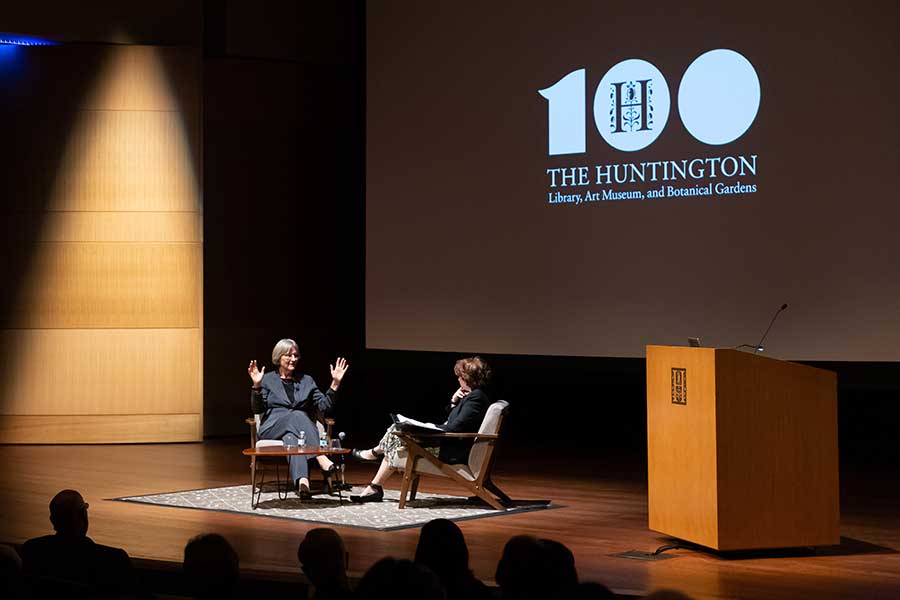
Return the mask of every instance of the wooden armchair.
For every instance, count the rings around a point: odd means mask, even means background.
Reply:
[[[495,447],[500,437],[501,426],[509,404],[501,400],[492,404],[487,411],[478,433],[431,433],[423,434],[406,431],[397,431],[393,433],[402,439],[407,449],[405,461],[401,453],[396,464],[391,465],[403,470],[403,479],[400,492],[399,508],[405,508],[408,494],[411,501],[415,498],[421,474],[437,475],[449,478],[461,485],[471,494],[481,499],[495,509],[501,510],[505,508],[504,504],[511,504],[512,500],[491,481],[491,473]],[[474,439],[467,464],[446,464],[424,448],[448,439]]]
[[[283,456],[273,456],[269,457],[252,455],[250,459],[251,481],[251,506],[255,509],[258,505],[265,482],[267,465],[275,466],[275,479],[280,499],[286,499],[288,491],[282,494],[282,486],[286,491],[290,488],[293,482],[287,481],[282,485],[281,467],[285,465],[285,476],[289,478],[289,472],[286,467],[287,457]],[[244,420],[250,430],[250,448],[257,448],[275,446],[284,446],[284,442],[280,440],[259,440],[258,433],[261,418],[258,413]],[[329,446],[331,445],[331,437],[333,426],[336,421],[332,418],[320,418],[315,421],[320,434],[324,430]],[[318,440],[307,440],[307,444],[318,444]],[[343,471],[341,475],[343,480]]]

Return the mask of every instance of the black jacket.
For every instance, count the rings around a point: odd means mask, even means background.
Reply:
[[[437,426],[446,432],[463,433],[476,433],[480,427],[488,408],[492,402],[485,390],[481,388],[476,388],[462,398],[450,412],[446,422]],[[439,453],[439,459],[448,464],[466,464],[473,441],[472,439],[447,439],[442,442]]]
[[[57,534],[31,539],[25,542],[22,548],[23,571],[28,576],[81,584],[85,590],[94,593],[124,593],[136,590],[136,580],[128,554],[124,550],[95,543],[88,536],[72,536]]]

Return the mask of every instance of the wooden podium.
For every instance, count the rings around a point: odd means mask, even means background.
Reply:
[[[832,372],[730,349],[647,346],[648,495],[649,529],[718,550],[729,550],[833,545],[840,543],[838,472],[836,378]]]

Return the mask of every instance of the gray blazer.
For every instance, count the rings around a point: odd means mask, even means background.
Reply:
[[[305,432],[307,444],[315,444],[318,437],[318,431],[314,422],[333,407],[336,397],[335,392],[329,387],[325,393],[320,390],[313,379],[308,374],[296,374],[293,382],[294,392],[294,401],[290,401],[280,377],[275,371],[264,374],[259,392],[251,392],[251,406],[254,413],[262,415],[258,434],[261,439],[281,439],[286,433],[292,433],[298,437],[301,430]]]

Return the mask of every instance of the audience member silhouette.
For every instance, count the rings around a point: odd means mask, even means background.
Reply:
[[[437,575],[443,586],[448,600],[464,599],[469,600],[486,600],[492,597],[491,590],[474,576],[468,565],[469,557],[468,549],[462,532],[456,524],[446,519],[437,519],[429,522],[422,528],[415,554],[415,562],[428,568]]]
[[[569,548],[557,541],[548,539],[540,539],[539,543],[542,547],[545,557],[544,565],[546,570],[546,577],[554,589],[554,593],[566,593],[578,584],[578,579],[574,555]]]
[[[428,568],[408,560],[400,560],[390,557],[386,557],[375,563],[366,573],[360,581],[356,591],[357,600],[395,600],[399,598],[413,598],[417,600],[445,600],[445,593],[437,576]]]
[[[22,562],[16,550],[10,546],[6,545],[0,545],[0,589],[5,592],[4,598],[12,600],[17,600],[21,598],[24,590],[23,585]]]
[[[26,541],[22,548],[23,571],[32,581],[32,587],[35,598],[50,595],[66,596],[133,595],[137,589],[135,577],[128,554],[122,549],[97,544],[86,535],[89,523],[86,503],[80,493],[74,490],[62,490],[50,502],[50,520],[57,533]]]
[[[530,588],[541,567],[541,549],[538,539],[529,535],[518,535],[509,539],[505,545],[496,569],[495,580],[500,589],[502,600],[526,600],[537,597]]]
[[[185,547],[183,567],[188,589],[192,596],[199,599],[225,599],[235,597],[239,576],[239,557],[227,540],[221,535],[212,533],[198,535],[190,540]]]
[[[495,577],[503,600],[542,600],[559,596],[565,596],[578,582],[572,552],[562,544],[552,540],[540,539],[527,535],[519,535],[510,539],[505,546],[498,565]]]
[[[348,584],[346,571],[349,566],[349,555],[340,536],[333,528],[316,528],[309,531],[298,546],[297,554],[302,570],[314,587],[314,593],[311,600],[342,600],[351,598],[352,594]]]
[[[434,519],[422,528],[413,561],[384,558],[375,563],[361,579],[354,595],[350,590],[347,577],[349,556],[341,536],[332,528],[316,528],[309,530],[297,548],[297,557],[314,590],[311,600],[394,600],[399,597],[426,600],[492,600],[491,590],[476,578],[469,567],[469,553],[463,533],[455,523],[445,519]],[[50,501],[50,519],[56,533],[27,541],[22,548],[21,557],[10,547],[0,545],[0,585],[10,599],[24,598],[23,574],[31,584],[31,596],[36,597],[52,596],[69,598],[134,597],[139,595],[129,557],[124,550],[96,544],[88,536],[88,505],[76,490],[62,490]],[[600,600],[616,597],[609,589],[598,583],[579,583],[573,553],[561,542],[520,534],[508,540],[497,566],[496,581],[500,589],[500,600]],[[239,580],[239,557],[227,540],[219,534],[204,534],[192,538],[184,548],[184,568],[186,591],[196,598],[221,600],[236,597]],[[659,590],[646,597],[656,600],[690,600],[688,596],[673,590]]]

